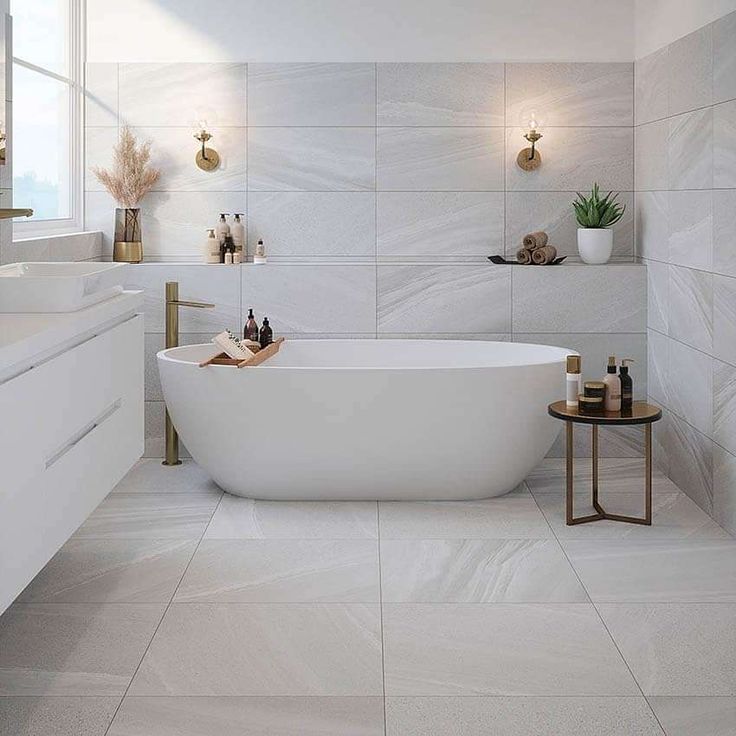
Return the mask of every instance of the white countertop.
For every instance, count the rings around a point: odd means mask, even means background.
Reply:
[[[139,291],[125,291],[120,295],[82,310],[64,313],[0,314],[0,381],[5,380],[25,370],[33,364],[65,349],[94,334],[96,330],[119,322],[141,311],[143,306],[143,293]]]

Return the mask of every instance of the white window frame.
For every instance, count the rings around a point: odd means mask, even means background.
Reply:
[[[79,232],[83,230],[84,222],[84,72],[85,36],[84,32],[85,0],[68,0],[69,6],[68,48],[69,52],[69,76],[64,76],[16,57],[12,55],[12,64],[68,84],[70,89],[69,122],[70,137],[69,164],[70,180],[70,216],[66,218],[24,221],[17,219],[13,221],[13,232],[14,240]],[[24,203],[16,202],[14,197],[14,206],[22,207]]]

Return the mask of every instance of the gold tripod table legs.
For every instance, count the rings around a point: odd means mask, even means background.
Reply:
[[[645,510],[644,517],[635,517],[609,513],[602,506],[599,501],[599,451],[598,424],[591,425],[592,435],[592,504],[596,513],[583,516],[575,517],[574,510],[574,423],[567,420],[566,425],[566,525],[573,525],[600,520],[607,520],[646,525],[651,525],[652,513],[652,424],[645,424]]]

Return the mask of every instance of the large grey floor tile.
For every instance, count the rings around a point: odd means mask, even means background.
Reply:
[[[168,603],[196,547],[196,540],[117,540],[71,539],[57,553],[26,588],[18,600],[22,602],[77,603]]]
[[[105,605],[73,604],[15,604],[0,617],[0,695],[123,695],[164,612],[164,605],[142,604],[109,604]]]
[[[548,538],[552,536],[549,526],[533,499],[527,496],[507,495],[501,497],[477,501],[399,502],[379,502],[380,535],[382,539],[489,539]]]
[[[535,498],[555,534],[562,539],[729,539],[729,535],[689,498],[681,493],[653,495],[652,508],[652,526],[647,526],[606,520],[567,527],[565,520],[565,497],[539,493]],[[634,493],[600,494],[600,502],[609,513],[637,516],[644,516],[644,492]],[[593,513],[589,491],[575,494],[574,512],[576,517]]]
[[[710,541],[635,540],[576,540],[563,542],[563,546],[593,602],[736,602],[736,540]]]
[[[370,736],[383,736],[383,700],[379,697],[210,697],[188,698],[158,697],[128,697],[124,701],[107,736]]]
[[[645,695],[736,695],[736,604],[623,604],[607,603],[598,605],[598,609],[608,629]]]
[[[426,697],[388,697],[386,703],[387,736],[663,736],[661,731],[644,698],[638,697],[444,697],[440,698]]]
[[[383,614],[386,695],[635,695],[640,692],[592,606],[588,604],[385,604]]]
[[[177,591],[176,601],[227,602],[340,602],[379,603],[378,546],[374,540],[204,540],[200,545]]]
[[[205,534],[205,539],[377,539],[377,504],[370,502],[281,502],[259,501],[225,494]]]
[[[736,698],[732,697],[650,697],[648,700],[656,715],[666,732],[667,736],[727,736],[732,736],[736,730]]]
[[[645,458],[624,458],[601,458],[599,465],[599,487],[608,494],[621,492],[625,493],[642,492],[644,487]],[[564,494],[566,486],[566,458],[547,458],[524,479],[533,494],[545,493]],[[580,492],[590,488],[591,468],[591,458],[580,458],[574,464],[574,482]],[[678,487],[659,470],[655,468],[652,473],[653,493],[679,493]]]
[[[0,735],[5,736],[105,736],[121,697],[0,697]]]
[[[221,490],[197,464],[192,459],[184,459],[181,466],[163,466],[161,458],[144,458],[139,460],[114,489],[113,493],[158,493],[209,492],[221,494]]]
[[[473,603],[508,602],[584,602],[588,599],[558,543],[550,540],[386,540],[381,543],[381,578],[382,600],[386,602],[442,602]]]
[[[133,695],[382,695],[380,612],[376,604],[200,604],[171,604],[128,692]]]
[[[104,500],[76,532],[76,538],[147,539],[197,538],[202,535],[220,499],[220,495],[199,493],[171,494],[113,494]]]

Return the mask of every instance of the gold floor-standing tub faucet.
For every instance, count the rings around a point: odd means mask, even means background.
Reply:
[[[179,343],[179,317],[178,310],[180,306],[198,308],[214,308],[215,304],[182,300],[178,298],[179,282],[166,282],[166,349],[178,347]],[[166,408],[165,417],[165,459],[162,464],[169,466],[180,465],[179,452],[179,439],[169,415],[168,408]]]

